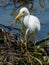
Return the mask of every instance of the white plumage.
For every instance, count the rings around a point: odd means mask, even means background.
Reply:
[[[21,17],[22,16],[25,15],[24,20],[25,21],[23,21],[25,26],[30,29],[31,32],[35,31],[37,29],[39,32],[40,30],[40,23],[39,19],[35,16],[31,15],[30,14],[27,8],[25,7],[24,7],[20,9],[20,13],[22,13]]]
[[[24,17],[24,21],[23,21],[25,26],[29,28],[30,30],[30,32],[34,32],[35,30],[40,31],[40,23],[38,18],[34,16],[30,15],[31,16],[26,16]]]
[[[28,29],[29,29],[30,33],[33,33],[37,31],[41,31],[40,30],[41,25],[40,27],[40,21],[39,20],[36,16],[30,15],[30,14],[27,8],[26,7],[22,7],[24,8],[21,8],[19,13],[16,17],[15,19],[19,18],[21,16],[25,15],[23,22],[24,24],[27,28]],[[28,31],[29,30],[27,30],[27,31]],[[26,33],[27,33],[27,32],[26,31]]]

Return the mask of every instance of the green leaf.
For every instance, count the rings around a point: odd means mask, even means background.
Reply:
[[[7,65],[12,65],[12,63],[11,62],[7,62]]]
[[[43,65],[41,60],[35,57],[31,56],[32,59],[34,59],[40,63],[40,65]]]
[[[43,8],[44,8],[45,4],[44,0],[39,0],[39,5]]]

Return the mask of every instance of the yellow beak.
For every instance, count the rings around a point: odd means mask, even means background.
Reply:
[[[19,13],[15,18],[15,20],[19,18],[21,16],[22,16],[23,13]]]

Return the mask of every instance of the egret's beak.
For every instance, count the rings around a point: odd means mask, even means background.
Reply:
[[[15,18],[15,20],[19,18],[21,16],[22,16],[23,13],[19,13]]]

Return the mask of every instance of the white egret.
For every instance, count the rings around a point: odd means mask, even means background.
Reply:
[[[24,24],[27,28],[27,30],[25,36],[25,38],[28,32],[29,30],[31,34],[32,33],[35,33],[36,31],[40,31],[40,23],[39,19],[35,16],[31,15],[30,14],[27,8],[26,7],[22,7],[24,8],[21,8],[19,13],[15,18],[15,20],[19,18],[21,16],[25,15],[23,22]]]

